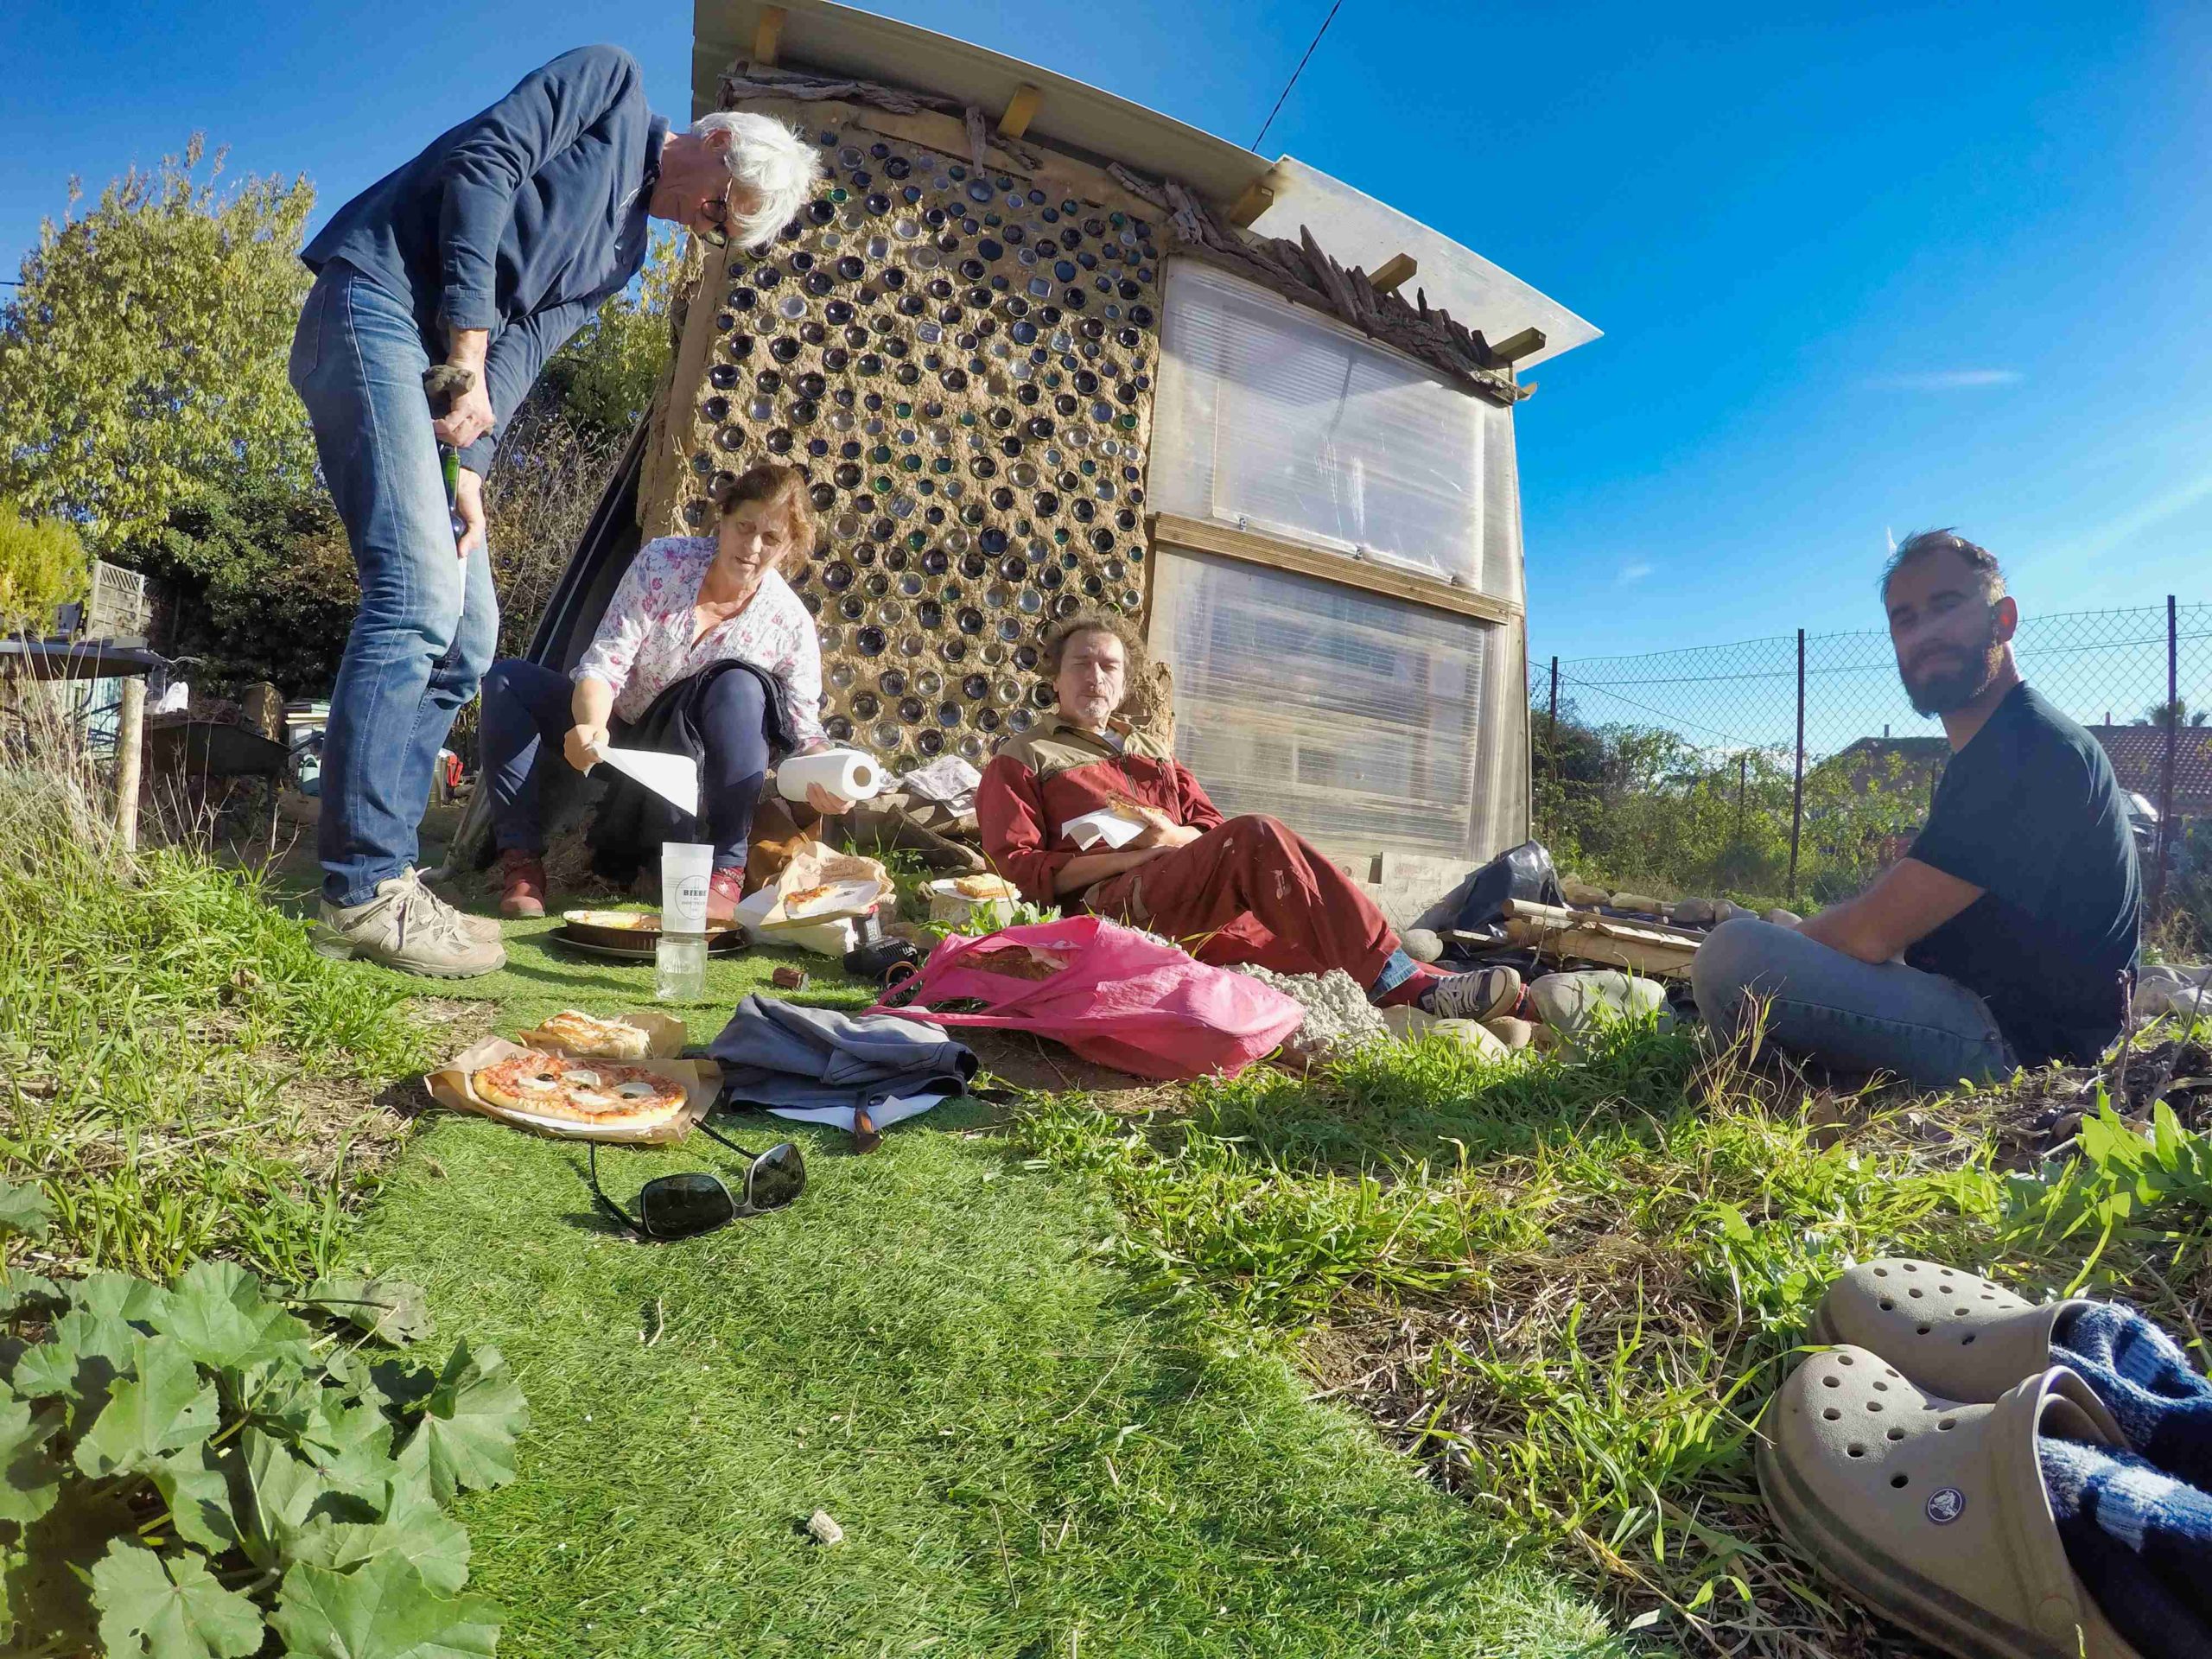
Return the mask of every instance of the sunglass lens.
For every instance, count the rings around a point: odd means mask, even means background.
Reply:
[[[721,1181],[710,1173],[693,1173],[658,1178],[645,1184],[639,1197],[639,1213],[646,1232],[659,1237],[677,1237],[706,1231],[728,1223],[734,1217],[736,1205]]]
[[[785,1141],[772,1147],[755,1160],[748,1178],[748,1198],[755,1209],[766,1210],[790,1205],[804,1190],[806,1179],[804,1158],[798,1146]]]

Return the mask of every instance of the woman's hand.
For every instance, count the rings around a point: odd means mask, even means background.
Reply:
[[[596,756],[590,752],[594,748],[606,746],[609,735],[606,727],[579,724],[572,728],[565,735],[563,741],[564,755],[569,764],[579,772],[588,772],[596,762]]]
[[[851,810],[854,804],[833,793],[819,784],[809,784],[807,790],[807,801],[815,810],[826,816],[838,816]]]

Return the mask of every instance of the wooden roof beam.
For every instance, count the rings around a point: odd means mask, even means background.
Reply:
[[[1492,357],[1503,362],[1512,363],[1544,349],[1548,339],[1541,329],[1531,327],[1523,329],[1501,341],[1490,343],[1489,350]]]
[[[1387,261],[1369,277],[1370,284],[1379,295],[1393,292],[1416,274],[1418,268],[1417,261],[1407,253],[1398,252]]]
[[[1025,82],[1019,86],[1008,103],[997,124],[997,133],[1005,138],[1018,139],[1023,137],[1040,105],[1043,94],[1037,86]]]
[[[763,8],[756,24],[751,60],[757,66],[772,67],[778,63],[781,35],[787,14],[785,6],[767,5]]]
[[[1255,180],[1246,188],[1226,213],[1228,223],[1240,229],[1250,226],[1273,205],[1274,194],[1264,181]]]

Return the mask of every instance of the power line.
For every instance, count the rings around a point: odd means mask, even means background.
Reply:
[[[1334,0],[1328,13],[1275,103],[1268,118],[1249,148],[1256,151],[1313,54],[1341,6],[1343,0]]]

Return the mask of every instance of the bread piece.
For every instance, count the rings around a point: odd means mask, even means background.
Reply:
[[[618,1020],[601,1020],[571,1008],[555,1014],[535,1029],[518,1033],[518,1039],[531,1048],[578,1058],[601,1058],[625,1061],[645,1058],[649,1046],[649,1035],[638,1027]]]
[[[996,874],[980,874],[953,879],[951,885],[957,894],[973,900],[1014,899],[1020,898],[1020,890],[1013,883]]]

